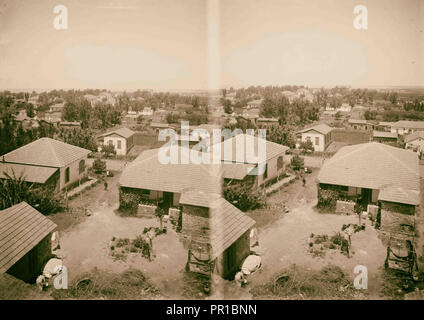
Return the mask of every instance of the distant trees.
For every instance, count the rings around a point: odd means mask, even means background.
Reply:
[[[224,112],[227,114],[232,114],[233,112],[233,110],[231,100],[225,99],[222,100],[222,104],[224,107]]]
[[[69,130],[71,129],[61,129],[59,133],[59,138],[66,143],[73,145],[90,150],[94,152],[97,151],[97,143],[95,139],[92,131],[88,129],[76,129]]]
[[[5,154],[15,149],[40,138],[45,137],[53,137],[56,130],[50,124],[39,122],[39,126],[36,128],[30,128],[24,129],[21,123],[16,122],[10,112],[4,111],[3,115],[0,119],[0,155]]]
[[[364,114],[365,119],[368,120],[375,120],[377,115],[377,112],[375,111],[366,110]]]
[[[287,126],[273,126],[267,129],[267,140],[286,146],[290,148],[294,148],[295,146],[295,141],[294,132]]]
[[[67,121],[76,121],[81,122],[81,128],[98,127],[103,129],[114,126],[121,123],[122,115],[120,111],[115,107],[105,102],[99,102],[92,107],[89,101],[82,97],[76,97],[66,102],[63,111],[62,118]]]

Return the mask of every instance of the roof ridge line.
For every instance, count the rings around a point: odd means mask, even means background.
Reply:
[[[417,173],[411,168],[406,165],[400,160],[392,154],[391,153],[387,151],[387,149],[381,147],[379,148],[383,149],[386,154],[387,154],[393,159],[402,165],[402,166],[415,175],[417,175]],[[401,150],[403,150],[402,148]]]
[[[47,140],[48,142],[49,147],[52,151],[54,155],[54,156],[59,164],[62,166],[63,165],[59,158],[58,157],[58,156],[55,149],[52,144],[52,140],[55,140],[53,139],[48,138]]]

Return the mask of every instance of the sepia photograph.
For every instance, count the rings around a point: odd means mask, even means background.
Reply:
[[[424,0],[0,0],[0,300],[135,300],[162,301],[158,313],[165,316],[257,315],[263,312],[262,300],[424,300]]]

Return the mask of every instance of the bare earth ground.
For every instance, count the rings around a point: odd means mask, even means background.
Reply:
[[[348,258],[336,250],[327,250],[324,258],[313,257],[308,251],[308,239],[311,233],[332,235],[336,232],[340,231],[343,224],[358,223],[357,216],[351,216],[319,213],[313,210],[316,203],[316,197],[317,193],[315,179],[318,171],[307,176],[306,188],[302,186],[302,182],[298,180],[281,191],[280,195],[276,194],[272,195],[268,202],[275,203],[283,200],[291,210],[286,214],[279,214],[281,218],[272,220],[271,225],[259,226],[259,239],[262,252],[262,269],[249,277],[250,284],[244,289],[240,289],[234,293],[236,298],[245,298],[251,296],[248,292],[251,288],[269,281],[274,275],[293,264],[300,265],[314,270],[318,270],[330,263],[341,267],[345,272],[353,280],[355,276],[353,270],[356,265],[365,265],[368,270],[368,294],[370,298],[378,298],[381,287],[381,273],[386,255],[386,249],[378,237],[377,233],[368,222],[366,230],[352,235],[352,242],[353,256]],[[251,212],[250,217],[256,217]]]
[[[308,239],[311,233],[332,235],[341,229],[343,224],[357,223],[357,216],[350,216],[318,213],[314,209],[316,202],[316,178],[319,169],[314,169],[312,174],[306,175],[306,188],[299,179],[268,198],[268,208],[248,212],[249,216],[256,220],[259,231],[259,239],[262,252],[262,269],[249,276],[249,284],[244,288],[238,288],[233,281],[218,281],[215,293],[210,298],[221,298],[244,299],[252,298],[250,290],[256,286],[270,281],[275,274],[294,264],[316,271],[329,264],[340,266],[352,281],[355,276],[352,269],[359,264],[368,267],[368,289],[366,295],[370,298],[381,298],[382,272],[386,251],[376,232],[368,222],[366,230],[352,235],[353,255],[350,259],[336,250],[325,250],[325,257],[313,257],[308,251]],[[187,254],[176,233],[170,228],[167,234],[154,238],[153,247],[156,256],[152,262],[130,252],[126,261],[115,261],[110,254],[110,242],[112,237],[133,238],[142,233],[145,226],[158,226],[158,219],[121,217],[114,212],[118,205],[118,174],[109,180],[109,191],[103,190],[103,185],[98,185],[84,194],[82,203],[77,197],[71,204],[91,208],[92,216],[82,218],[68,227],[61,235],[61,252],[71,280],[83,273],[96,268],[115,273],[119,273],[130,268],[141,270],[162,293],[165,298],[181,299],[185,284],[184,270]],[[282,204],[291,211],[284,213]],[[424,177],[424,165],[420,169]]]
[[[68,269],[70,281],[81,273],[90,271],[94,268],[119,273],[131,268],[142,270],[167,298],[175,298],[181,293],[183,273],[187,257],[187,252],[183,247],[175,232],[168,227],[169,233],[156,237],[153,241],[153,252],[156,256],[151,263],[140,255],[128,253],[126,261],[115,261],[110,254],[110,242],[113,237],[134,239],[137,235],[141,235],[145,227],[159,226],[159,221],[155,219],[145,219],[129,217],[121,217],[114,212],[118,207],[118,175],[115,175],[113,184],[109,184],[109,192],[100,191],[94,204],[91,216],[87,217],[77,226],[62,234],[60,255],[64,257],[64,263]]]

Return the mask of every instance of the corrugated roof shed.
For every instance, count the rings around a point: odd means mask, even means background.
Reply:
[[[87,156],[92,151],[49,138],[41,138],[10,152],[0,158],[6,162],[24,164],[29,164],[39,166],[48,166],[58,168],[64,167],[75,161]]]
[[[4,273],[32,249],[43,239],[57,227],[56,224],[25,202],[23,202],[1,211],[0,212],[0,273]]]
[[[387,187],[398,187],[407,190],[420,190],[420,179],[418,158],[416,154],[410,151],[375,142],[343,147],[330,159],[323,164],[317,179],[321,183],[357,187],[380,190]]]
[[[55,172],[57,172],[58,168],[45,167],[41,167],[30,165],[14,164],[8,163],[4,163],[0,162],[0,179],[7,179],[6,173],[11,177],[16,176],[17,178],[22,175],[27,182],[44,184]]]

